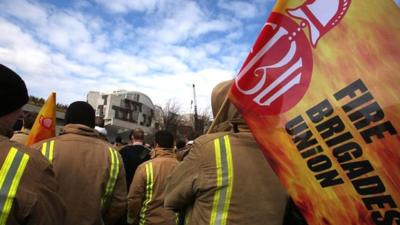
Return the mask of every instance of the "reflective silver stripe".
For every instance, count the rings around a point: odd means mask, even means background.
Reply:
[[[29,155],[19,151],[16,148],[12,147],[9,152],[1,168],[0,173],[0,224],[6,224],[17,190],[22,176],[29,160]]]
[[[216,159],[217,179],[217,189],[214,195],[212,211],[210,221],[210,225],[226,225],[227,221],[229,208],[233,185],[233,167],[231,150],[229,138],[227,135],[225,136],[214,140],[215,155]]]
[[[111,162],[110,169],[109,178],[106,187],[104,195],[103,195],[101,203],[102,205],[102,207],[112,193],[114,189],[119,173],[120,164],[118,156],[116,150],[109,148],[109,153],[111,158]]]

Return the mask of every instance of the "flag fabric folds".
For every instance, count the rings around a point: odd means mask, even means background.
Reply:
[[[272,12],[244,63],[231,89],[229,98],[242,113],[270,164],[310,225],[329,224],[352,224],[363,225],[382,224],[389,225],[400,224],[400,138],[398,134],[400,127],[400,7],[394,0],[373,0],[367,1],[345,0],[278,0]]]
[[[56,93],[53,92],[48,98],[45,103],[42,107],[36,119],[29,135],[27,141],[26,145],[29,146],[42,140],[44,140],[55,136],[56,118]]]

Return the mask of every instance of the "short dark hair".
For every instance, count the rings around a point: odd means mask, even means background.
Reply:
[[[115,143],[122,143],[122,140],[121,136],[117,136],[115,139]]]
[[[65,116],[65,124],[81,124],[93,128],[95,127],[95,112],[92,106],[86,102],[80,101],[76,101],[69,105],[69,106],[66,111]]]
[[[159,145],[159,147],[166,148],[173,148],[174,146],[174,136],[169,131],[165,130],[161,130],[155,133],[155,143]]]
[[[95,126],[102,127],[104,127],[105,123],[104,119],[101,117],[97,117],[99,116],[95,117]]]
[[[181,139],[177,141],[176,144],[176,148],[179,149],[180,149],[186,146],[186,141],[182,139]]]
[[[28,112],[24,114],[23,121],[23,127],[29,129],[31,129],[34,123],[37,116],[37,114],[35,113]]]
[[[134,139],[139,140],[144,140],[144,132],[143,130],[139,128],[136,128],[130,132],[129,138],[132,140]]]

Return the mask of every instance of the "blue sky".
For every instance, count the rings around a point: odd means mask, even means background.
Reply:
[[[90,0],[60,0],[42,1],[20,0],[0,0],[0,62],[18,72],[26,82],[30,94],[46,98],[52,90],[57,92],[58,102],[66,104],[79,100],[86,100],[86,94],[90,91],[109,92],[122,89],[140,91],[148,95],[155,103],[163,107],[168,100],[172,100],[181,105],[182,112],[189,112],[192,95],[192,83],[196,84],[197,100],[200,111],[209,108],[211,88],[220,81],[233,78],[250,50],[260,30],[267,18],[275,2],[274,0],[249,0],[245,1],[223,0]]]

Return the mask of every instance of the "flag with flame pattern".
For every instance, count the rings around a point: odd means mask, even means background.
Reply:
[[[28,137],[26,145],[29,146],[42,140],[44,140],[55,136],[56,116],[56,93],[53,92],[48,98],[45,103],[42,107],[38,115],[35,120],[34,124]]]
[[[278,0],[272,12],[244,63],[231,89],[229,97],[241,112],[263,150],[265,156],[310,225],[391,225],[400,224],[400,124],[400,1],[388,0]]]

